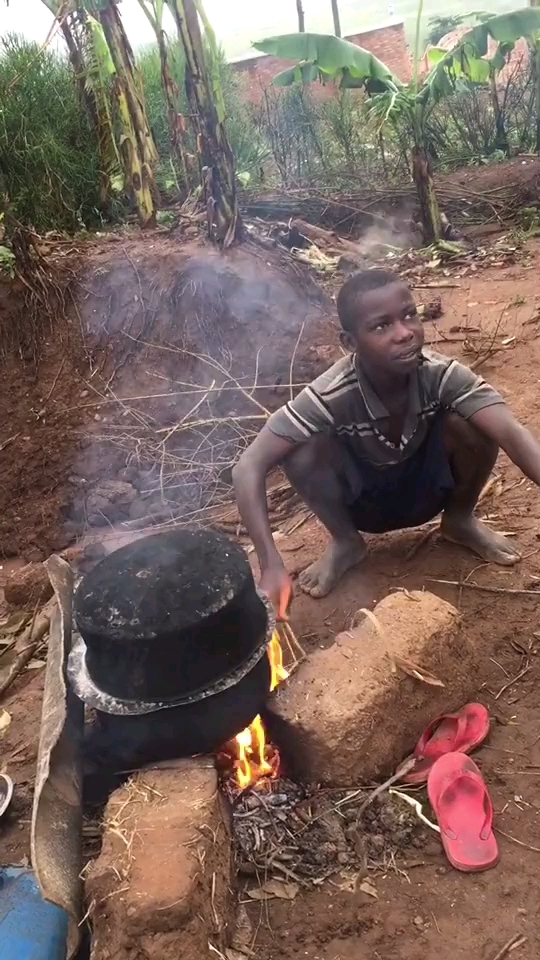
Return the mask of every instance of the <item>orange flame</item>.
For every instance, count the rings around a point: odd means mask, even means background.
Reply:
[[[278,632],[275,630],[268,645],[268,657],[270,662],[271,674],[270,691],[272,692],[283,680],[287,679],[289,675],[283,664],[283,653]]]
[[[235,769],[234,776],[239,787],[243,789],[265,776],[276,777],[279,769],[279,753],[276,747],[266,741],[266,736],[261,716],[257,715],[249,726],[237,735],[232,743],[232,747],[235,758],[234,765]],[[288,673],[283,664],[283,653],[277,629],[272,636],[267,649],[271,672],[270,690],[272,691],[284,680],[288,677]]]

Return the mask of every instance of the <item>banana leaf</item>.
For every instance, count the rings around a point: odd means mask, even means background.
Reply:
[[[299,33],[271,37],[253,44],[257,50],[277,57],[300,62],[278,74],[273,81],[278,86],[288,86],[298,81],[309,82],[318,79],[324,82],[330,79],[339,80],[342,87],[364,86],[370,94],[406,90],[406,85],[401,82],[383,62],[363,48],[334,36],[309,33]],[[462,77],[476,83],[485,83],[503,66],[516,41],[522,37],[534,37],[540,30],[540,8],[529,7],[507,14],[488,17],[465,34],[453,50],[443,51],[436,48],[430,52],[430,61],[433,65],[423,82],[417,97],[421,103],[433,105],[456,90],[456,81]],[[490,36],[499,46],[493,58],[487,60],[488,46]]]
[[[363,48],[334,36],[311,33],[299,33],[271,37],[253,44],[254,47],[262,52],[288,60],[300,61],[295,67],[278,74],[277,85],[286,86],[292,84],[298,79],[309,82],[315,79],[340,79],[343,87],[362,86],[372,83],[378,83],[380,89],[399,89],[405,86],[382,61]]]
[[[437,49],[430,51],[429,58],[434,65],[424,80],[423,87],[434,104],[447,95],[454,86],[455,80],[460,76],[477,83],[485,83],[504,66],[517,40],[521,38],[533,38],[540,30],[540,8],[527,7],[507,14],[489,17],[464,34],[454,49],[445,53]],[[487,57],[490,37],[499,45],[492,59]]]

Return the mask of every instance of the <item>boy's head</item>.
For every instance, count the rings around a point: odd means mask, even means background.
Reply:
[[[337,298],[337,307],[342,329],[342,341],[346,348],[356,352],[361,363],[366,368],[391,373],[408,373],[418,365],[424,341],[423,325],[409,287],[393,271],[382,269],[372,269],[359,272],[351,276],[342,287]]]

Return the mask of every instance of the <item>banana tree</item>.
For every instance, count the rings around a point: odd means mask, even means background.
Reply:
[[[153,171],[158,159],[157,152],[147,119],[142,92],[135,69],[133,54],[119,15],[115,0],[42,0],[58,21],[67,43],[69,55],[79,84],[83,85],[86,103],[95,129],[100,152],[102,172],[101,196],[104,204],[110,195],[126,190],[132,197],[142,226],[155,222],[157,190]]]
[[[100,26],[95,22],[90,22],[84,10],[80,9],[76,12],[71,0],[42,0],[57,21],[67,46],[69,58],[80,94],[96,136],[100,162],[100,174],[99,193],[101,210],[106,210],[113,195],[122,192],[124,185],[121,160],[116,142],[108,86],[110,75],[109,65],[110,57]]]
[[[85,106],[94,125],[97,121],[95,104],[91,93],[86,86],[84,56],[82,39],[78,28],[75,16],[66,4],[66,0],[42,0],[49,10],[57,20],[68,50],[69,59],[73,69],[80,94],[81,101]]]
[[[166,35],[163,25],[163,16],[167,0],[138,0],[139,5],[145,14],[154,32],[160,60],[161,82],[166,106],[169,137],[172,155],[176,160],[182,170],[187,185],[188,179],[187,161],[183,142],[184,124],[184,118],[182,114],[179,88],[174,78],[170,63],[169,49]]]
[[[284,59],[297,61],[296,65],[278,74],[273,81],[277,86],[290,86],[296,82],[337,81],[341,88],[361,88],[368,94],[370,114],[375,118],[379,131],[386,123],[409,130],[412,141],[411,149],[412,173],[417,190],[425,242],[439,241],[442,234],[442,224],[426,144],[426,124],[433,110],[442,99],[453,94],[462,82],[487,83],[492,75],[503,66],[517,39],[534,36],[540,29],[540,9],[526,8],[509,14],[491,17],[473,28],[464,35],[454,49],[448,52],[435,48],[430,55],[432,67],[421,82],[418,75],[418,56],[414,62],[414,75],[411,83],[405,84],[382,62],[365,49],[333,36],[305,33],[273,37],[253,44],[258,50]],[[495,56],[490,60],[486,59],[489,36],[499,44]],[[422,8],[420,3],[417,21],[417,45],[418,49]]]
[[[141,81],[135,63],[134,55],[118,11],[117,0],[83,0],[85,9],[101,24],[115,72],[115,81],[113,85],[113,93],[116,97],[121,96],[121,116],[126,119],[123,107],[127,106],[130,121],[125,130],[129,140],[124,154],[128,163],[126,169],[132,189],[145,194],[145,202],[149,205],[142,218],[144,224],[155,218],[155,202],[157,194],[153,171],[159,160],[157,150],[147,117]],[[141,179],[139,184],[139,171],[129,165],[131,161],[139,167]]]
[[[242,227],[237,198],[234,160],[225,129],[225,106],[219,73],[217,42],[212,28],[206,16],[201,0],[166,0],[175,21],[186,59],[186,90],[196,134],[202,184],[206,202],[209,236],[226,248],[241,237]],[[206,43],[207,57],[204,50],[201,23]]]

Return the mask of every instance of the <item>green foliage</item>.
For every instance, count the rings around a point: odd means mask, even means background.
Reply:
[[[540,29],[540,9],[528,7],[508,14],[484,19],[464,35],[455,49],[445,54],[436,50],[431,52],[431,58],[434,66],[425,79],[423,87],[424,99],[428,98],[434,103],[455,89],[456,78],[464,77],[473,82],[483,83],[504,66],[508,55],[512,50],[517,40],[523,37],[533,37]],[[492,59],[487,59],[488,45],[490,36],[498,45],[496,52]]]
[[[15,271],[16,259],[14,254],[10,248],[4,244],[0,244],[0,276],[2,273],[6,274],[9,278],[13,279],[15,275]]]
[[[330,79],[338,79],[342,87],[358,87],[365,86],[369,92],[377,92],[383,89],[397,90],[403,87],[401,81],[390,71],[388,67],[371,53],[363,48],[334,36],[309,33],[299,33],[269,38],[253,44],[255,48],[265,53],[285,59],[300,61],[297,65],[277,75],[274,81],[277,85],[287,86],[299,80],[310,82],[316,79],[323,81]]]
[[[9,198],[13,215],[22,222],[33,225],[38,230],[57,229],[73,231],[97,220],[98,190],[98,166],[96,145],[84,109],[81,105],[71,70],[64,58],[12,34],[0,40],[0,194],[5,193]]]
[[[55,229],[71,231],[101,223],[100,190],[104,174],[119,199],[107,215],[122,218],[125,209],[121,203],[124,183],[118,156],[111,137],[102,136],[100,151],[95,130],[91,127],[67,58],[17,36],[9,36],[0,40],[0,194],[5,193],[9,198],[13,215],[23,223],[30,224],[40,231]],[[241,101],[236,77],[219,51],[218,66],[224,91],[227,130],[235,157],[237,170],[245,185],[255,188],[260,182],[261,170],[269,155],[269,149],[253,120],[250,108]],[[175,195],[194,189],[199,180],[196,164],[192,165],[192,181],[186,185],[171,156],[165,101],[161,85],[160,63],[157,48],[152,46],[141,51],[138,57],[151,126],[160,154],[159,189]],[[86,51],[88,66],[86,85],[96,98],[103,135],[107,122],[112,127],[113,121],[103,93],[109,80],[106,57],[99,57],[99,42]],[[175,41],[170,46],[171,67],[181,94],[182,112],[188,113],[184,87],[184,58]],[[185,136],[188,151],[194,156],[196,147],[188,130]]]
[[[247,191],[282,184],[291,187],[315,184],[321,188],[347,190],[388,180],[405,180],[410,174],[410,146],[418,131],[417,120],[420,113],[425,147],[432,162],[440,168],[451,168],[461,162],[495,162],[499,156],[490,87],[476,81],[497,71],[500,60],[481,60],[490,34],[502,42],[503,56],[525,29],[540,28],[540,10],[532,9],[486,20],[470,30],[454,52],[435,51],[431,71],[417,96],[372,55],[335,37],[293,34],[285,55],[299,63],[280,77],[289,86],[266,90],[260,105],[249,105],[242,97],[237,73],[226,64],[221,50],[205,50],[223,90],[227,134],[235,157],[238,183]],[[117,187],[119,200],[107,216],[123,217],[123,178],[113,180],[118,158],[112,155],[108,164],[89,121],[70,67],[65,58],[15,36],[0,42],[0,195],[7,195],[14,217],[43,231],[52,228],[72,231],[99,222],[99,189],[104,172]],[[172,155],[158,50],[152,45],[137,54],[149,118],[160,156],[159,188],[176,198],[196,189],[199,182],[196,146],[187,119],[182,140],[187,155],[188,177]],[[530,73],[516,77],[499,90],[500,108],[511,149],[530,150],[535,146],[535,79],[532,67]],[[189,115],[184,86],[184,58],[175,37],[167,37],[171,72],[179,91],[179,109],[185,118]],[[312,95],[316,88],[294,82],[297,77],[328,80],[333,75],[344,88],[338,97],[321,98]],[[88,60],[87,88],[98,95],[107,69],[96,54],[96,61]],[[280,37],[256,45],[272,52],[283,51]],[[365,86],[371,97],[367,98],[351,87]],[[3,270],[10,265],[3,254]],[[308,54],[320,59],[311,63]]]

